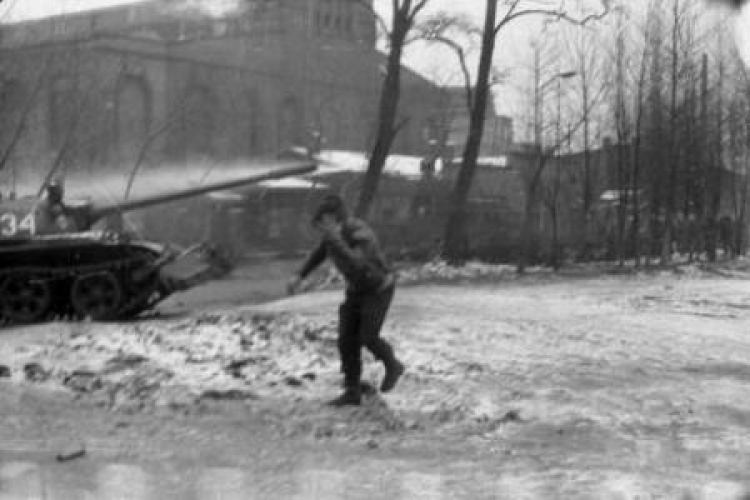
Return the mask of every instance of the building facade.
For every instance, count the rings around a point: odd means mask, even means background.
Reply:
[[[63,171],[112,169],[125,171],[201,159],[219,162],[274,155],[294,145],[307,145],[316,140],[328,148],[367,150],[374,139],[383,56],[376,49],[376,22],[366,4],[357,0],[285,0],[241,2],[242,9],[221,13],[191,8],[192,3],[154,0],[0,27],[0,110],[6,118],[0,127],[0,145],[5,175],[20,183],[36,181],[52,169]],[[428,146],[426,131],[437,112],[437,90],[427,81],[412,73],[404,82],[401,114],[409,120],[394,146],[397,153],[423,154]]]

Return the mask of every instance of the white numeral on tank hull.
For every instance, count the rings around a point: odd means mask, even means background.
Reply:
[[[14,213],[5,213],[0,216],[0,236],[9,237],[17,235],[20,232],[32,235],[35,234],[35,221],[34,214],[29,214],[22,218],[19,223],[18,216]]]

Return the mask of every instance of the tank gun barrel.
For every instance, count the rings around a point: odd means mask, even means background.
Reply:
[[[211,183],[170,193],[127,200],[117,204],[94,208],[89,215],[89,223],[93,224],[97,221],[109,215],[131,211],[169,202],[197,196],[211,192],[230,189],[274,179],[307,174],[316,170],[317,164],[313,162],[291,162],[282,167],[278,167],[241,178],[220,182]]]

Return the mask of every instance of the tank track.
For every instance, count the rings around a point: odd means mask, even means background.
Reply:
[[[109,273],[115,277],[122,293],[122,298],[119,307],[105,318],[95,319],[125,319],[133,317],[151,308],[170,294],[170,290],[165,287],[159,276],[160,261],[163,256],[142,248],[136,248],[131,256],[93,264],[62,266],[26,266],[0,270],[0,291],[4,291],[7,284],[15,278],[42,286],[52,294],[49,305],[27,321],[18,321],[13,319],[14,314],[6,309],[5,297],[0,296],[0,324],[5,326],[21,322],[35,322],[53,319],[82,319],[72,306],[70,297],[73,283],[80,277]]]

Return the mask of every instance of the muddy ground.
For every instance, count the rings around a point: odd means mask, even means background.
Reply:
[[[384,331],[409,368],[393,394],[368,396],[361,408],[331,409],[323,403],[339,391],[340,376],[335,347],[335,312],[342,292],[335,289],[282,298],[285,263],[238,271],[233,278],[190,292],[163,305],[161,316],[123,324],[60,323],[2,330],[0,349],[0,457],[4,462],[44,464],[45,477],[78,485],[97,463],[131,464],[148,475],[159,469],[156,490],[202,498],[191,471],[207,466],[241,474],[260,498],[750,498],[750,288],[745,265],[704,270],[691,266],[646,273],[611,274],[594,271],[556,275],[543,271],[521,279],[504,270],[400,287]],[[3,495],[23,469],[16,465],[16,475],[0,472],[0,498],[26,498],[20,493]],[[368,356],[365,378],[377,386],[383,371]],[[85,449],[85,456],[55,463],[54,456]]]

